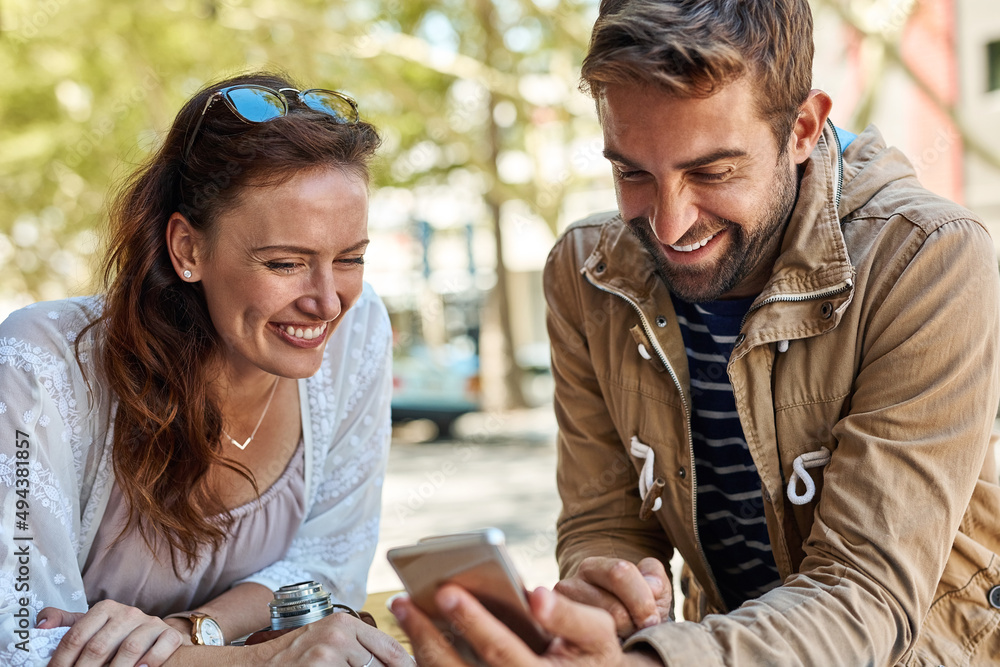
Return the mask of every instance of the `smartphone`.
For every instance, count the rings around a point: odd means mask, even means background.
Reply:
[[[413,545],[390,549],[387,558],[401,580],[412,601],[444,630],[448,628],[434,601],[434,594],[441,585],[448,582],[461,586],[471,594],[492,614],[506,625],[538,654],[544,653],[551,641],[551,636],[536,623],[530,610],[524,585],[515,570],[506,551],[503,532],[497,528],[488,528],[476,531],[426,538]]]

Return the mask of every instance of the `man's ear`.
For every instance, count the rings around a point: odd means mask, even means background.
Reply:
[[[200,272],[201,262],[204,256],[204,237],[202,233],[195,229],[188,219],[178,212],[174,212],[168,221],[166,229],[166,241],[172,264],[179,277],[184,281],[193,283],[201,280]]]
[[[805,101],[800,107],[789,141],[789,152],[795,164],[802,164],[810,155],[818,142],[832,108],[832,99],[823,91],[815,89],[810,92]]]

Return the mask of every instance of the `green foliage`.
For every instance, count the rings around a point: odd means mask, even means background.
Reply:
[[[568,168],[554,174],[535,172],[508,184],[497,178],[497,151],[522,151],[538,164],[539,152],[596,133],[591,107],[567,105],[596,10],[594,1],[558,0],[337,0],[158,0],[124,3],[113,0],[2,0],[0,7],[0,251],[0,311],[17,303],[93,291],[92,277],[99,264],[106,201],[115,184],[141,162],[157,144],[182,103],[203,84],[240,70],[282,68],[305,86],[339,88],[358,99],[363,114],[383,129],[386,140],[375,186],[446,183],[449,174],[457,169],[480,177],[492,203],[521,198],[555,228],[562,192],[581,180]]]

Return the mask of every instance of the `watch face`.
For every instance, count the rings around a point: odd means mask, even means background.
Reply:
[[[201,619],[199,632],[203,645],[212,646],[224,646],[224,640],[221,628],[215,620],[209,617],[205,617]]]

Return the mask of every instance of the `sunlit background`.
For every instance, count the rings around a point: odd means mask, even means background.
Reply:
[[[378,126],[385,137],[372,194],[366,276],[385,301],[395,326],[396,419],[427,418],[415,441],[451,436],[461,414],[514,414],[531,407],[544,410],[551,393],[540,274],[547,253],[562,228],[588,213],[615,208],[614,195],[592,101],[577,90],[579,68],[597,9],[597,0],[149,0],[0,0],[0,317],[29,302],[93,293],[102,252],[106,200],[113,187],[158,144],[183,101],[207,82],[247,69],[280,68],[304,86],[340,89],[358,100],[362,114]],[[888,141],[906,150],[926,186],[975,210],[993,230],[1000,230],[1000,7],[996,0],[813,0],[816,23],[815,85],[834,96],[834,122],[856,133],[874,121]]]

